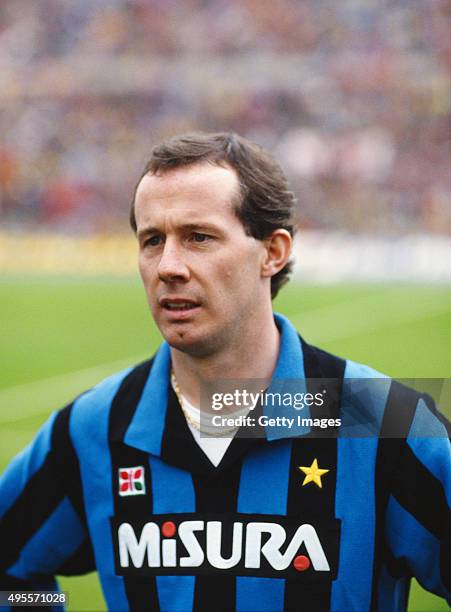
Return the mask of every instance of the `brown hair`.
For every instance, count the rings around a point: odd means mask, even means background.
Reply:
[[[148,173],[156,174],[174,168],[204,162],[220,165],[227,165],[236,171],[239,180],[241,196],[235,211],[242,223],[247,234],[259,240],[267,238],[278,228],[286,229],[293,237],[295,230],[293,218],[295,200],[294,194],[288,189],[288,183],[283,171],[268,152],[257,145],[234,133],[207,133],[197,132],[174,137],[157,145],[152,149],[150,159],[146,165],[138,183]],[[282,286],[288,281],[294,263],[290,261],[278,273],[271,278],[271,297],[275,297]],[[130,213],[130,223],[135,233],[137,229],[134,208],[134,196]]]

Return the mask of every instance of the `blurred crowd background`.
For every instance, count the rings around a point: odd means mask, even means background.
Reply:
[[[301,228],[318,231],[342,230],[354,233],[399,234],[420,233],[451,234],[450,110],[451,8],[448,0],[60,0],[4,0],[0,5],[0,220],[3,228],[53,230],[84,235],[102,232],[126,232],[130,196],[153,144],[170,135],[189,130],[234,130],[269,148],[285,167],[299,201],[298,220]]]

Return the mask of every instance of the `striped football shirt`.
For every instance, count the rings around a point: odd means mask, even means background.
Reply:
[[[323,430],[263,429],[263,437],[235,437],[218,467],[214,467],[193,439],[170,383],[170,349],[165,342],[153,359],[108,378],[50,417],[29,446],[13,460],[0,481],[0,589],[55,589],[55,576],[98,572],[108,609],[173,612],[271,612],[303,610],[310,612],[405,611],[412,575],[427,589],[451,601],[451,531],[449,507],[451,499],[451,453],[447,423],[430,398],[355,362],[342,360],[304,342],[286,318],[275,315],[281,335],[279,356],[273,380],[304,380],[308,392],[328,392],[327,417],[342,420],[342,433],[333,436]]]

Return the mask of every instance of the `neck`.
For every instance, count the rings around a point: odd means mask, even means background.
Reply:
[[[193,356],[171,347],[171,356],[173,370],[182,394],[194,405],[198,406],[200,402],[200,389],[203,382],[219,379],[261,379],[270,380],[275,369],[279,352],[280,336],[271,312],[263,325],[257,325],[255,319],[247,333],[241,333],[236,342],[228,346],[221,351],[204,357]]]

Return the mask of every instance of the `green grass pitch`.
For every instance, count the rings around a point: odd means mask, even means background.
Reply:
[[[9,459],[32,438],[33,434],[51,411],[62,406],[77,394],[113,372],[142,359],[154,351],[160,339],[148,313],[143,291],[137,279],[89,279],[9,278],[0,281],[0,316],[3,323],[0,358],[0,469],[4,468]],[[385,373],[398,377],[449,377],[451,358],[451,291],[445,287],[419,286],[378,286],[372,285],[300,286],[292,285],[283,290],[276,302],[276,308],[289,316],[307,340],[339,355],[369,364]],[[61,580],[62,589],[69,591],[69,610],[104,610],[105,606],[95,575]],[[439,611],[449,609],[444,601],[425,593],[416,583],[412,590],[409,610]]]

